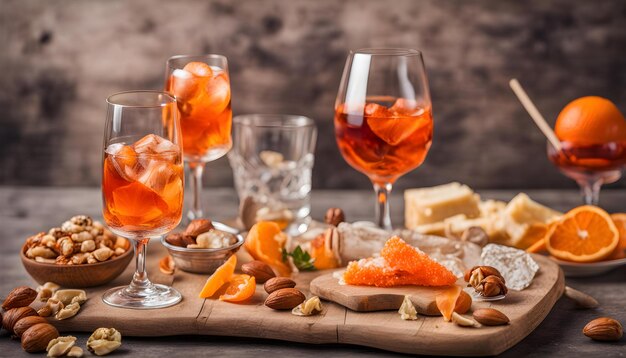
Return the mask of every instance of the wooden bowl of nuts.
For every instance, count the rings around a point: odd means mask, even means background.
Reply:
[[[175,262],[175,267],[187,272],[208,274],[206,273],[212,273],[220,266],[231,256],[236,253],[244,242],[243,236],[239,234],[238,230],[218,222],[212,222],[206,219],[196,219],[189,224],[183,233],[173,233],[161,239],[163,245],[165,246]]]
[[[102,285],[111,281],[121,274],[133,258],[133,252],[129,240],[115,235],[98,222],[85,215],[78,215],[65,222],[59,227],[52,228],[47,232],[42,232],[28,238],[20,253],[21,260],[26,270],[34,280],[41,284],[48,282],[54,282],[64,287],[89,287]]]

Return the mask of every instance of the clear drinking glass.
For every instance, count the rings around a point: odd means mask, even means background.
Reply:
[[[233,149],[228,156],[234,175],[235,185],[240,201],[251,200],[260,208],[257,212],[257,218],[276,221],[291,234],[298,234],[306,231],[310,220],[310,199],[312,168],[314,163],[314,153],[317,135],[317,130],[313,120],[304,116],[251,114],[234,117],[234,127],[233,131],[234,143]]]
[[[104,135],[102,191],[104,220],[113,232],[129,239],[134,243],[136,259],[136,270],[130,285],[110,289],[103,294],[103,301],[112,306],[139,309],[161,308],[173,305],[181,300],[181,293],[170,287],[150,282],[145,269],[145,260],[147,244],[150,238],[165,235],[180,223],[182,215],[184,183],[181,144],[181,135],[175,98],[168,93],[155,91],[132,91],[114,94],[107,99],[107,115]]]
[[[189,220],[203,217],[201,203],[202,177],[205,164],[220,158],[228,152],[232,146],[231,133],[232,120],[231,97],[227,58],[220,55],[211,54],[195,56],[181,55],[172,57],[167,60],[165,89],[176,97],[182,131],[184,157],[190,170],[191,184],[193,195],[192,207],[186,215]]]
[[[335,105],[335,134],[339,149],[345,159],[351,166],[369,177],[377,194],[376,221],[379,226],[385,229],[392,229],[389,213],[388,198],[393,184],[399,177],[421,165],[427,154],[432,141],[433,129],[432,108],[427,79],[421,52],[410,49],[361,49],[350,53],[345,66]]]

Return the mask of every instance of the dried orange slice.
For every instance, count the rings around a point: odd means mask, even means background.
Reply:
[[[232,255],[226,262],[216,269],[214,273],[209,277],[200,293],[199,298],[207,298],[213,296],[223,285],[231,280],[234,273],[235,268],[237,260],[235,255]]]
[[[289,276],[291,272],[290,268],[286,263],[282,261],[282,250],[285,246],[287,237],[281,230],[277,223],[269,221],[262,221],[255,224],[250,230],[246,238],[244,246],[250,255],[255,259],[263,262],[269,265],[277,271],[280,276]]]
[[[224,294],[219,297],[220,300],[228,302],[241,302],[246,300],[253,296],[255,292],[256,287],[256,283],[255,278],[249,275],[242,274],[240,275],[234,275],[229,284]]]
[[[610,216],[617,228],[619,233],[619,242],[614,251],[607,259],[612,260],[624,258],[626,257],[626,213],[616,213],[610,215]]]
[[[546,247],[550,254],[558,259],[582,263],[602,260],[608,257],[618,245],[619,239],[619,232],[610,215],[600,208],[595,206],[586,205],[575,208],[567,213],[551,227],[546,237]]]

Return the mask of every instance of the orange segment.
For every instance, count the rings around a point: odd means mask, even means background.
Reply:
[[[626,213],[618,213],[612,214],[610,216],[617,228],[619,233],[619,242],[614,251],[607,259],[612,260],[624,258],[626,257]]]
[[[390,145],[396,145],[406,139],[420,127],[429,123],[420,117],[408,116],[398,116],[396,117],[367,117],[367,123],[374,134]]]
[[[285,246],[287,237],[281,230],[277,223],[268,221],[261,221],[254,225],[250,230],[246,238],[244,246],[250,255],[255,259],[263,262],[269,265],[278,272],[280,276],[289,276],[291,272],[290,268],[286,263],[282,261],[282,250]]]
[[[246,300],[253,296],[255,292],[256,286],[256,282],[254,277],[244,274],[239,275],[234,275],[229,284],[224,294],[219,297],[220,300],[228,302],[241,302]]]
[[[344,274],[343,279],[347,284],[383,287],[389,287],[407,285],[434,286],[446,286],[456,283],[456,277],[444,267],[426,255],[407,244],[398,237],[393,237],[386,242],[380,257],[363,259],[350,262]]]
[[[454,285],[456,286],[452,286],[436,296],[436,299],[435,299],[437,307],[442,314],[445,320],[450,321],[453,313],[455,309],[457,301],[462,291],[462,287]]]
[[[328,247],[326,240],[326,235],[322,234],[311,241],[310,246],[310,250],[309,254],[314,260],[313,264],[315,268],[319,270],[335,268],[339,267],[339,263],[332,251]]]
[[[199,298],[207,298],[212,296],[226,283],[230,281],[234,273],[235,268],[237,260],[235,255],[232,255],[226,262],[216,269],[214,273],[209,277],[200,293]]]
[[[575,208],[563,216],[549,231],[546,237],[546,247],[550,254],[558,259],[577,262],[592,262],[602,260],[608,257],[618,245],[619,239],[619,232],[608,213],[598,207],[588,205]]]
[[[555,130],[557,137],[561,140],[583,145],[604,144],[604,143],[626,141],[626,120],[614,103],[607,99],[595,96],[589,96],[576,99],[563,108],[556,121]]]

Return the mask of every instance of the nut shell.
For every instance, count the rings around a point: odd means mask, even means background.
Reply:
[[[25,317],[32,316],[38,316],[37,312],[30,306],[25,306],[27,307],[22,307],[14,308],[6,312],[3,317],[2,325],[9,333],[14,333],[14,327],[16,323],[20,320]]]
[[[3,303],[2,308],[7,311],[13,308],[28,306],[34,301],[37,296],[37,292],[31,288],[25,286],[21,286],[12,290],[7,297]]]
[[[249,275],[254,277],[257,283],[264,283],[270,279],[276,276],[274,272],[270,266],[260,261],[252,261],[242,265],[241,268],[242,272]]]
[[[50,341],[59,337],[59,333],[55,327],[48,323],[40,323],[32,326],[24,332],[21,338],[22,344],[22,348],[27,352],[31,353],[45,351]]]
[[[273,292],[269,295],[265,301],[266,306],[275,310],[290,310],[297,306],[305,301],[305,297],[303,293],[298,290],[294,288],[283,288]]]
[[[21,319],[15,324],[13,329],[16,336],[21,337],[25,331],[36,324],[43,323],[49,323],[44,317],[38,316],[29,316]]]
[[[285,277],[275,277],[270,279],[265,282],[264,287],[265,291],[270,294],[280,289],[287,288],[294,288],[297,284],[292,280]]]
[[[473,318],[478,322],[486,326],[490,326],[505,325],[509,323],[509,318],[503,313],[495,309],[491,308],[483,308],[473,311]]]
[[[619,321],[608,317],[602,317],[593,320],[588,323],[583,329],[583,334],[588,337],[594,340],[601,341],[616,341],[620,340],[623,335],[623,328]]]

